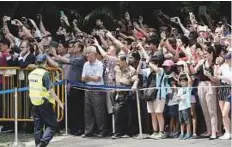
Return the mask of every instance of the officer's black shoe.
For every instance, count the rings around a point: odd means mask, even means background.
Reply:
[[[85,131],[79,130],[75,133],[73,134],[76,136],[81,136],[84,132]]]
[[[46,147],[48,145],[46,143],[42,142],[40,142],[39,145],[35,146],[38,147]]]

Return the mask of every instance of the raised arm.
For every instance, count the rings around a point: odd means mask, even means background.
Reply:
[[[35,33],[34,35],[33,33],[34,37],[39,37],[41,40],[42,36],[41,31],[39,29],[34,20],[30,19],[29,20],[35,29]]]
[[[149,36],[149,34],[141,28],[140,27],[137,23],[134,22],[134,25],[135,29],[142,33],[147,39]]]
[[[192,79],[189,74],[188,68],[186,67],[184,67],[184,72],[188,80],[188,87],[192,87]]]
[[[39,22],[39,28],[42,34],[46,34],[46,30],[43,23],[42,16],[39,14],[38,13],[37,18]]]
[[[131,78],[131,79],[133,83],[131,90],[132,88],[132,90],[136,90],[138,85],[139,81],[138,75],[136,71],[134,71],[134,74]]]
[[[10,31],[8,27],[7,22],[9,17],[5,16],[3,18],[3,31],[4,35],[10,34]]]
[[[108,33],[107,31],[106,36],[109,37],[112,42],[126,54],[130,53],[129,52],[129,49],[117,39],[109,32]]]
[[[149,66],[156,72],[160,73],[161,71],[161,69],[156,65],[150,62],[149,61]]]
[[[72,23],[73,23],[73,27],[74,31],[78,33],[83,32],[78,28],[77,24],[77,20],[75,18]]]
[[[60,65],[49,56],[47,54],[47,60],[49,65],[53,67],[58,68],[59,66]]]
[[[56,51],[54,48],[51,53],[52,53],[52,54],[55,58],[55,60],[57,60],[67,64],[70,64],[70,62],[69,58],[67,58],[63,56],[57,55]]]
[[[15,21],[15,25],[19,27],[19,29],[21,29],[24,33],[27,39],[28,38],[33,38],[33,36],[30,32],[30,30],[29,30],[24,26],[22,22],[17,19],[13,20]]]
[[[103,33],[99,32],[97,34],[99,37],[102,44],[105,49],[108,49],[109,47],[108,43],[107,42],[104,38]]]
[[[104,58],[108,58],[108,56],[106,52],[99,44],[96,38],[94,40],[94,45],[96,45],[97,46],[100,53],[103,57]]]
[[[184,34],[184,36],[188,37],[190,33],[190,31],[184,27],[182,23],[181,22],[180,18],[179,17],[175,17],[176,20],[177,18],[177,23],[180,27],[182,30]]]
[[[142,62],[141,60],[140,60],[136,70],[137,74],[139,74],[141,72]]]

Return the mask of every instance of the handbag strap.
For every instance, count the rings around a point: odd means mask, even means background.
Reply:
[[[164,77],[164,71],[163,73],[160,80],[159,88],[160,88]],[[161,89],[159,89],[160,93],[159,94],[159,99],[161,99]]]
[[[154,75],[151,73],[150,73],[147,79],[147,86],[146,84],[147,88],[151,85],[152,81],[153,79],[154,81]]]

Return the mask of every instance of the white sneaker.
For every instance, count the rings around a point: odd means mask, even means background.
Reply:
[[[0,125],[0,134],[1,132],[1,131],[3,127],[4,126]]]
[[[155,138],[156,140],[157,138],[157,140],[166,138],[166,134],[164,133],[159,132],[158,136],[157,134]]]
[[[159,133],[154,132],[153,134],[149,136],[149,138],[154,139],[155,139],[158,134]]]
[[[228,140],[232,137],[231,136],[229,133],[225,133],[225,134],[217,139],[222,140]]]

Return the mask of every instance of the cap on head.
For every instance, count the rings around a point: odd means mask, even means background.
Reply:
[[[40,54],[36,56],[36,62],[39,64],[44,63],[46,60],[46,55],[44,54]]]
[[[175,65],[175,63],[171,60],[165,60],[163,64],[161,65],[164,66],[170,67]]]

